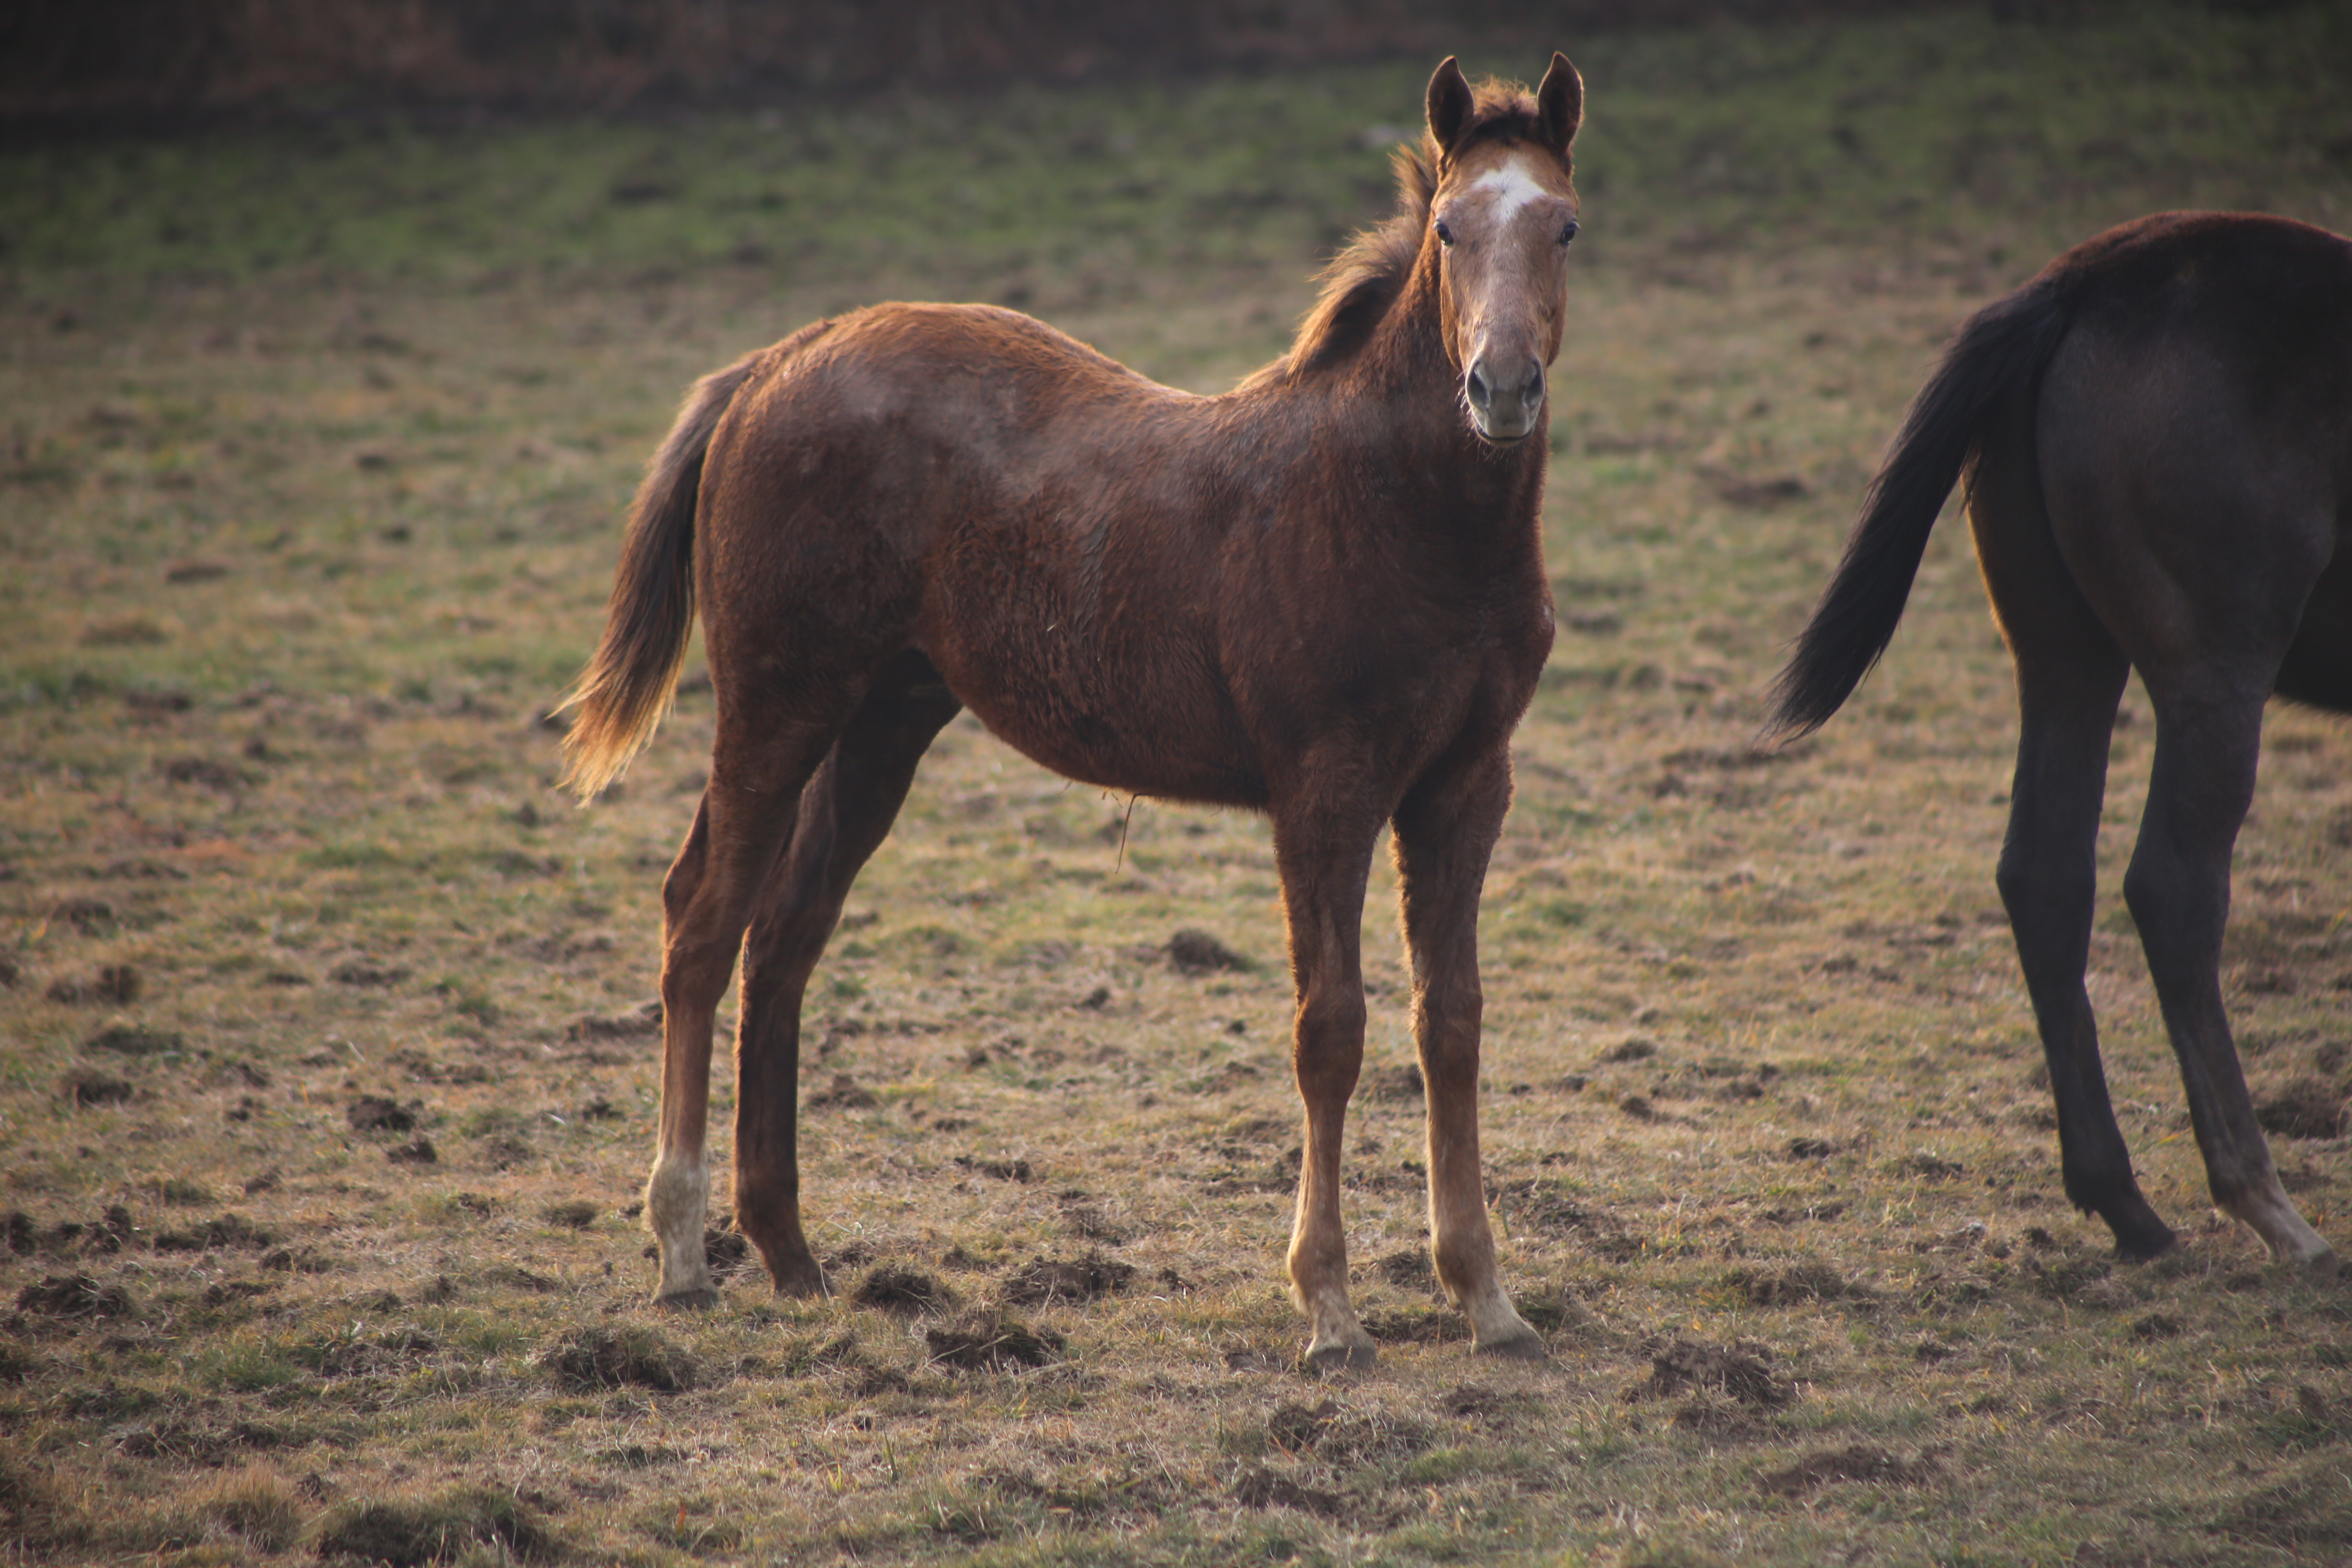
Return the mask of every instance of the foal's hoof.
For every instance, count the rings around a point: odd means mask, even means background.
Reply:
[[[1535,1331],[1522,1326],[1521,1332],[1476,1341],[1473,1345],[1474,1353],[1502,1359],[1533,1363],[1549,1360],[1549,1349]]]
[[[775,1295],[804,1299],[820,1299],[831,1296],[829,1284],[822,1268],[813,1258],[805,1258],[782,1267],[772,1266],[770,1270]]]
[[[669,1311],[708,1310],[719,1305],[719,1294],[714,1287],[706,1286],[657,1295],[653,1304],[658,1309]]]
[[[1302,1369],[1317,1375],[1370,1369],[1377,1362],[1377,1348],[1368,1337],[1360,1342],[1338,1341],[1310,1344],[1302,1357]]]

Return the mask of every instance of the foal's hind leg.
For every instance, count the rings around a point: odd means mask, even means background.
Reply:
[[[739,1228],[759,1247],[777,1292],[794,1295],[822,1294],[826,1284],[801,1226],[796,1140],[800,1014],[806,984],[840,915],[854,879],[887,834],[929,743],[961,708],[926,657],[910,650],[887,667],[803,794],[790,846],[772,874],[745,944],[737,1050],[738,1103],[735,1131],[735,1212]]]
[[[703,1247],[709,1177],[705,1154],[712,1026],[717,1004],[727,986],[754,901],[781,846],[791,835],[802,787],[830,745],[837,721],[814,723],[767,714],[765,727],[746,725],[723,711],[710,779],[690,833],[665,883],[664,1023],[663,1080],[656,1158],[646,1190],[647,1219],[660,1251],[659,1303],[678,1307],[709,1306],[717,1298]]]
[[[1340,1157],[1346,1107],[1360,1076],[1366,1013],[1360,969],[1361,909],[1378,825],[1352,802],[1318,798],[1285,802],[1275,812],[1276,858],[1282,881],[1297,998],[1293,1064],[1305,1110],[1304,1152],[1287,1266],[1295,1300],[1312,1325],[1305,1361],[1318,1370],[1370,1366],[1377,1352],[1350,1304],[1340,1204]]]
[[[1404,931],[1412,966],[1414,1026],[1427,1095],[1430,1222],[1437,1276],[1447,1295],[1470,1319],[1476,1351],[1532,1360],[1547,1353],[1540,1339],[1517,1314],[1499,1281],[1481,1170],[1477,1104],[1483,995],[1477,967],[1476,921],[1485,872],[1511,794],[1507,754],[1498,751],[1421,781],[1394,817],[1394,852],[1400,873]]]
[[[2209,668],[2182,672],[2145,672],[2157,717],[2158,739],[2147,802],[2125,889],[2146,952],[2187,1092],[2194,1129],[2217,1206],[2254,1229],[2277,1260],[2326,1273],[2336,1267],[2333,1249],[2302,1217],[2282,1187],[2248,1093],[2224,1009],[2218,965],[2228,910],[2230,865],[2234,839],[2252,796],[2267,680]]]

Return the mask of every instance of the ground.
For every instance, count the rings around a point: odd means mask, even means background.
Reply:
[[[1533,1368],[1474,1359],[1424,1257],[1418,1100],[1386,867],[1368,899],[1369,1062],[1349,1128],[1349,1244],[1379,1366],[1314,1380],[1279,1273],[1298,1131],[1286,1056],[1290,999],[1265,825],[1065,784],[961,720],[940,739],[811,992],[803,1121],[810,1221],[835,1296],[777,1300],[713,1209],[718,1309],[659,1315],[635,1201],[651,1144],[659,880],[700,789],[712,715],[695,688],[621,787],[584,810],[556,793],[551,704],[593,642],[633,479],[692,377],[824,311],[893,294],[1013,302],[1177,384],[1214,392],[1280,349],[1333,242],[1385,207],[1384,149],[1415,113],[1427,63],[947,102],[814,103],[688,120],[216,132],[0,148],[0,1534],[26,1559],[720,1561],[2284,1563],[2352,1552],[2352,1328],[2344,1288],[2282,1274],[2211,1209],[2117,878],[2145,783],[2150,724],[2136,689],[2116,733],[2092,977],[2125,1131],[2181,1251],[2131,1268],[2063,1199],[2038,1050],[1992,882],[2015,726],[2006,659],[1949,516],[1886,663],[1818,740],[1759,755],[1760,692],[1833,558],[1859,489],[1949,328],[2075,237],[2163,205],[2252,205],[2346,229],[2347,25],[2333,8],[2101,10],[2036,26],[1975,18],[1566,41],[1589,77],[1584,225],[1555,394],[1546,538],[1562,636],[1516,750],[1518,792],[1485,902],[1486,1167],[1506,1279],[1555,1353]],[[2346,1246],[2352,736],[2336,721],[2278,707],[2239,861],[2226,980],[2289,1189]]]

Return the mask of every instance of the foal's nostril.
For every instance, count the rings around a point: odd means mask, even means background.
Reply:
[[[1546,374],[1541,363],[1533,364],[1531,373],[1522,390],[1522,403],[1531,412],[1542,404],[1547,389]]]
[[[1486,409],[1491,405],[1492,394],[1491,389],[1477,365],[1474,364],[1467,373],[1466,383],[1466,393],[1473,405],[1482,410]]]

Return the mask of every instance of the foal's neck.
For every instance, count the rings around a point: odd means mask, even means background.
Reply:
[[[1382,457],[1392,462],[1401,456],[1447,489],[1449,500],[1507,535],[1532,532],[1540,500],[1547,451],[1547,430],[1542,425],[1515,447],[1497,447],[1483,442],[1470,427],[1461,389],[1462,370],[1447,353],[1440,313],[1437,271],[1433,258],[1424,254],[1416,264],[1385,317],[1366,342],[1340,395],[1393,411],[1392,440]]]

